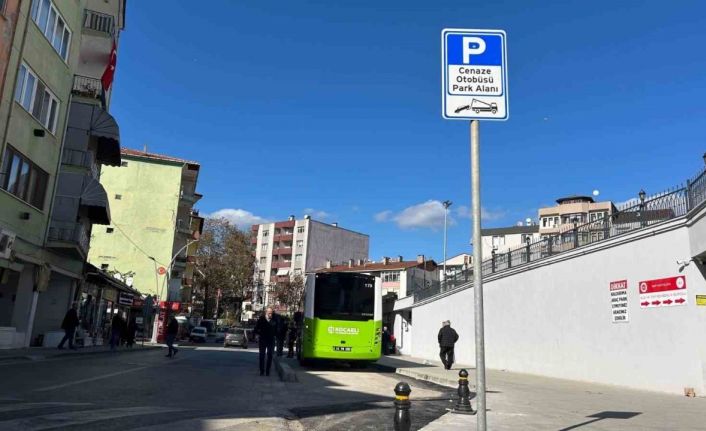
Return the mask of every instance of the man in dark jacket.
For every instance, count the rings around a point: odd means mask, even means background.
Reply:
[[[278,331],[278,324],[277,319],[273,314],[273,309],[268,307],[264,315],[259,318],[254,331],[259,340],[259,360],[260,374],[261,376],[265,375],[269,376],[272,362],[275,339]],[[266,357],[266,367],[265,364],[265,355]]]
[[[65,330],[65,335],[58,346],[58,349],[63,349],[64,344],[68,339],[69,349],[76,350],[73,344],[73,340],[76,328],[79,324],[79,321],[77,313],[77,305],[74,303],[70,309],[67,312],[62,322],[61,329]]]
[[[450,370],[454,360],[454,346],[459,337],[455,330],[450,325],[450,321],[443,321],[442,327],[439,332],[438,337],[438,341],[440,348],[440,358],[446,370]]]
[[[174,345],[178,333],[179,327],[179,323],[173,315],[169,321],[166,332],[165,342],[168,347],[168,353],[165,357],[173,357],[177,354],[178,350]]]

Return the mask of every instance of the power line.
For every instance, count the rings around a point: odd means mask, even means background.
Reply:
[[[151,260],[153,260],[157,263],[162,266],[164,266],[164,264],[158,261],[150,254],[146,252],[133,240],[124,232],[118,224],[114,223],[113,224],[118,230],[134,247],[148,258]]]

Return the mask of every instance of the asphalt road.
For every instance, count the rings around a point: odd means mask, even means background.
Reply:
[[[394,384],[405,379],[413,386],[413,429],[419,429],[444,413],[452,393],[449,389],[399,376],[383,368],[374,367],[364,370],[352,370],[344,366],[326,365],[298,370],[299,383],[280,383],[273,368],[271,376],[260,377],[257,365],[257,349],[227,349],[202,345],[197,347],[183,346],[175,359],[164,358],[165,351],[155,350],[126,354],[83,355],[42,361],[19,361],[0,365],[0,431],[28,431],[52,429],[71,430],[98,429],[102,431],[135,429],[150,430],[392,430]]]

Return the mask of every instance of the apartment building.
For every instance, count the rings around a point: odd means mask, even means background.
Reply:
[[[108,194],[111,210],[111,224],[99,230],[94,229],[88,261],[100,269],[130,274],[133,280],[133,286],[145,294],[156,296],[161,300],[189,302],[195,261],[195,241],[200,236],[203,226],[203,219],[193,207],[202,197],[196,190],[200,167],[199,163],[165,155],[130,149],[121,148],[121,167],[105,167],[100,180]]]
[[[442,281],[448,277],[454,278],[464,271],[472,268],[473,262],[473,255],[466,253],[462,253],[449,258],[444,262],[439,263],[438,266],[440,274],[440,280]],[[446,270],[446,277],[444,274],[444,267]]]
[[[304,274],[325,266],[327,261],[367,260],[370,236],[339,227],[336,223],[326,223],[313,220],[308,216],[298,220],[292,215],[288,220],[252,226],[252,244],[256,262],[256,268],[254,276],[256,284],[251,305],[257,310],[264,304],[274,304],[274,299],[270,294],[272,285],[278,282],[289,280],[291,276]]]
[[[504,252],[518,248],[527,245],[528,241],[531,243],[540,239],[539,226],[535,224],[531,223],[530,224],[496,228],[481,229],[482,249],[482,254],[484,258],[491,256],[493,250],[497,253]]]
[[[586,223],[593,222],[609,217],[617,211],[613,203],[609,201],[599,202],[595,202],[593,198],[589,196],[580,196],[576,195],[562,198],[556,200],[557,206],[540,208],[538,212],[539,218],[539,233],[541,238],[550,237],[554,238],[554,245],[559,245],[564,241],[574,241],[566,233],[576,227]],[[603,233],[601,229],[591,233],[597,237],[592,240],[598,240]]]
[[[75,93],[77,77],[81,72],[96,77],[99,84],[108,69],[111,85],[120,32],[124,22],[124,0],[48,0],[7,1],[0,2],[0,36],[3,42],[0,46],[0,135],[3,139],[0,143],[0,346],[24,346],[40,343],[47,331],[58,328],[65,313],[85,277],[85,263],[92,223],[108,223],[110,214],[107,204],[102,198],[102,189],[96,180],[101,164],[120,164],[118,126],[107,111],[111,88],[100,85],[101,102],[82,100]],[[95,9],[102,9],[102,27],[90,19]],[[92,112],[87,126],[85,110]],[[113,23],[111,31],[105,31],[107,22]],[[72,129],[81,128],[82,138]],[[100,117],[100,122],[90,121]]]

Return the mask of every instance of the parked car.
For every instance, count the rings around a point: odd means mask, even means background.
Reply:
[[[226,336],[224,342],[224,347],[235,346],[239,346],[247,350],[251,334],[250,335],[250,330],[242,328],[232,328]]]
[[[189,336],[189,340],[193,342],[201,342],[205,343],[207,339],[207,329],[204,327],[197,327],[193,328]]]

